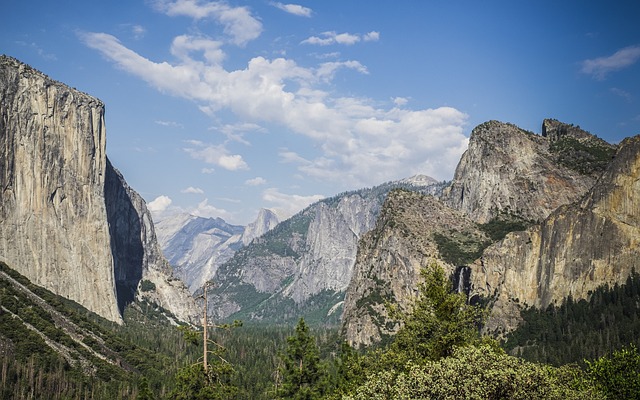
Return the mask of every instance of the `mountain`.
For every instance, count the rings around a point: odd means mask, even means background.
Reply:
[[[590,294],[602,285],[612,286],[624,283],[634,270],[640,272],[640,145],[640,136],[623,140],[615,157],[593,188],[580,201],[559,208],[540,224],[531,227],[525,231],[512,233],[503,240],[487,248],[481,258],[472,265],[471,281],[473,286],[472,294],[487,298],[494,304],[487,325],[488,330],[501,332],[510,331],[517,327],[520,321],[520,308],[530,306],[543,309],[552,304],[560,304],[569,296],[576,300],[589,298]]]
[[[603,182],[612,165],[616,147],[577,127],[554,120],[544,120],[541,136],[525,131],[511,124],[491,120],[473,129],[468,149],[462,156],[453,180],[443,191],[440,199],[404,194],[389,196],[374,230],[360,242],[357,260],[345,301],[342,328],[348,342],[357,345],[368,345],[382,340],[398,328],[388,318],[384,302],[391,301],[406,309],[419,282],[418,270],[436,260],[451,275],[457,289],[473,295],[472,301],[488,301],[493,307],[491,323],[487,327],[495,331],[513,329],[518,311],[511,307],[519,301],[528,300],[529,305],[543,306],[548,303],[532,295],[526,296],[522,293],[546,293],[556,285],[554,271],[565,268],[562,258],[548,259],[547,276],[542,273],[544,269],[533,264],[542,253],[523,253],[521,247],[535,249],[540,242],[525,233],[506,234],[511,231],[535,232],[555,215],[561,215],[564,222],[571,212],[582,217],[574,209],[568,214],[560,214],[568,205],[577,202]],[[585,286],[591,288],[610,282],[607,276],[614,271],[623,271],[621,279],[625,279],[630,262],[624,258],[625,267],[607,263],[607,272]],[[549,233],[548,251],[554,253],[560,239],[571,234],[555,225]],[[602,237],[582,230],[580,234],[586,242],[602,243],[592,247],[608,246]],[[572,292],[567,290],[553,297],[556,301]],[[568,248],[578,243],[566,237]],[[565,253],[578,257],[577,249]],[[623,241],[619,244],[621,249],[630,244]],[[498,262],[498,254],[505,256]],[[512,271],[521,271],[516,277]]]
[[[174,269],[174,274],[187,284],[191,292],[195,292],[209,280],[214,277],[220,265],[230,259],[237,250],[276,226],[278,221],[277,217],[271,210],[261,209],[255,221],[245,227],[229,224],[220,218],[205,218],[183,213],[166,216],[160,216],[156,218],[156,228],[158,232],[158,239],[165,255]]]
[[[615,147],[576,127],[553,120],[544,120],[541,136],[524,130],[512,124],[490,121],[480,125],[472,131],[468,147],[457,166],[453,181],[444,191],[442,199],[448,205],[467,214],[476,222],[485,223],[504,214],[516,215],[526,220],[541,221],[561,205],[576,201],[593,185],[599,174],[612,158]]]
[[[352,277],[349,283],[345,298],[343,316],[343,334],[349,343],[359,345],[370,345],[379,342],[395,333],[399,326],[389,317],[386,303],[395,304],[406,310],[416,293],[421,269],[433,262],[440,262],[449,274],[454,274],[456,262],[474,260],[489,241],[488,236],[466,215],[449,207],[435,197],[402,190],[394,190],[388,195],[374,229],[365,234],[360,241]],[[463,260],[442,261],[449,256],[447,249],[454,243]]]
[[[182,319],[187,319],[195,313],[195,304],[183,284],[172,276],[169,266],[159,250],[150,216],[143,199],[128,186],[119,172],[113,168],[106,156],[106,133],[103,102],[53,80],[13,58],[0,56],[0,259],[35,283],[74,301],[110,320],[122,322],[121,313],[125,306],[137,297],[156,302]],[[148,282],[146,291],[139,290],[143,282]]]
[[[373,227],[383,201],[389,191],[399,187],[436,194],[443,186],[427,176],[413,179],[421,184],[417,186],[410,182],[391,182],[373,188],[343,193],[315,203],[289,219],[280,223],[273,229],[236,252],[233,257],[218,269],[215,279],[216,287],[211,289],[210,306],[215,318],[222,319],[238,318],[251,321],[274,322],[291,322],[303,314],[311,323],[337,323],[340,316],[344,294],[351,277],[357,249],[357,243],[361,236]]]

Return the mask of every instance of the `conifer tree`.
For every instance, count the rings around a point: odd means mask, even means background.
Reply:
[[[280,355],[281,363],[279,370],[280,382],[276,382],[276,397],[283,399],[292,399],[307,400],[320,398],[324,394],[326,385],[327,375],[325,368],[320,362],[319,351],[315,341],[314,337],[310,335],[309,329],[302,317],[296,326],[294,335],[287,338],[287,347],[284,353]]]

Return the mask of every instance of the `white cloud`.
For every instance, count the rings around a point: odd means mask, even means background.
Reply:
[[[319,195],[302,196],[298,195],[292,195],[281,193],[277,188],[269,188],[264,191],[262,195],[262,199],[273,204],[272,208],[278,216],[281,221],[288,218],[312,204],[326,197],[325,196]]]
[[[366,41],[378,41],[380,36],[379,32],[375,31],[371,31],[363,36],[363,40]]]
[[[235,218],[234,214],[224,209],[216,207],[208,203],[208,199],[204,199],[203,201],[199,203],[196,207],[191,208],[187,210],[190,214],[206,218],[221,218],[227,221],[231,221]]]
[[[285,4],[278,2],[272,2],[271,5],[277,8],[293,15],[307,17],[311,17],[312,11],[310,8],[304,7],[300,5],[294,4]]]
[[[146,33],[146,29],[143,27],[139,25],[134,25],[132,28],[132,32],[134,35],[135,39],[141,39]]]
[[[207,144],[197,141],[190,141],[189,143],[191,147],[184,148],[184,151],[188,153],[192,158],[204,161],[204,162],[217,165],[225,169],[232,171],[249,169],[242,156],[237,154],[233,155],[229,154],[228,150],[222,145]]]
[[[584,60],[582,64],[581,72],[591,75],[598,79],[604,79],[608,73],[622,69],[630,66],[637,62],[640,58],[640,45],[636,45],[623,48],[610,56]]]
[[[399,107],[406,105],[408,103],[409,99],[402,97],[396,97],[392,99],[394,104]]]
[[[280,156],[283,162],[293,163],[304,177],[335,182],[346,189],[374,185],[386,181],[423,173],[440,180],[450,178],[461,155],[466,148],[468,140],[462,132],[468,116],[454,108],[444,107],[434,109],[414,110],[396,107],[405,104],[406,99],[396,98],[394,108],[386,109],[370,99],[351,97],[335,97],[322,89],[322,84],[332,79],[339,68],[351,68],[366,74],[366,68],[356,60],[321,64],[315,68],[303,68],[292,59],[278,58],[271,60],[259,56],[249,60],[245,68],[228,71],[219,64],[219,59],[196,52],[180,53],[184,56],[179,63],[153,62],[126,48],[115,37],[102,33],[86,33],[82,38],[89,47],[96,49],[122,69],[142,79],[161,92],[185,98],[195,102],[202,110],[214,115],[217,110],[233,113],[241,123],[220,127],[228,139],[246,144],[243,133],[263,125],[276,126],[307,137],[320,153],[306,159],[289,150],[281,151]],[[193,158],[231,170],[249,169],[241,154],[231,154],[223,144],[207,144],[199,142],[191,142],[186,150]],[[202,46],[191,46],[192,50],[216,47],[205,41]],[[187,39],[184,43],[197,43]]]
[[[257,177],[255,178],[249,179],[245,181],[245,185],[252,186],[257,186],[264,185],[267,183],[266,179],[265,179],[261,177]]]
[[[147,204],[147,209],[153,213],[160,213],[165,210],[171,205],[172,201],[168,196],[162,195],[160,196],[159,196],[155,199]]]
[[[368,74],[367,68],[358,61],[345,61],[343,62],[330,62],[322,63],[317,70],[316,75],[323,80],[328,81],[332,80],[334,76],[336,71],[341,68],[346,68],[353,69],[363,74]]]
[[[335,44],[352,45],[362,40],[367,41],[377,41],[379,37],[379,32],[371,32],[364,35],[345,33],[338,33],[334,31],[328,31],[320,34],[320,36],[312,36],[302,41],[301,44],[308,44],[324,46]]]
[[[218,127],[214,127],[210,129],[220,132],[225,135],[228,141],[234,141],[249,146],[252,144],[244,138],[245,134],[250,132],[265,133],[267,130],[258,124],[245,122],[234,124],[228,124]]]
[[[222,63],[225,58],[225,53],[221,50],[222,42],[213,40],[205,37],[197,37],[186,35],[181,35],[174,38],[171,48],[171,52],[173,55],[186,62],[191,61],[190,53],[194,51],[199,51],[203,53],[204,57],[209,63],[214,64]]]
[[[632,100],[632,95],[628,92],[622,89],[616,88],[615,87],[610,89],[611,93],[623,98],[624,99],[629,102]]]
[[[202,168],[201,171],[201,173],[206,174],[211,174],[215,172],[216,171],[212,168]]]
[[[172,121],[170,121],[156,120],[155,123],[162,126],[168,127],[183,128],[183,125],[179,123]]]
[[[202,189],[190,186],[188,188],[181,190],[181,193],[190,194],[203,194],[204,192]]]
[[[226,2],[220,1],[178,0],[173,1],[163,0],[157,0],[153,2],[155,8],[169,16],[186,16],[198,20],[212,18],[222,25],[225,33],[231,37],[231,42],[239,46],[243,46],[250,41],[259,37],[262,32],[262,25],[260,21],[252,16],[251,13],[247,7],[231,7]]]

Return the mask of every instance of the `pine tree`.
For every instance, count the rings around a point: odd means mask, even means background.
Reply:
[[[442,267],[435,263],[420,271],[424,281],[419,287],[419,296],[413,306],[412,311],[402,317],[404,324],[397,334],[391,347],[391,352],[402,354],[407,359],[418,363],[428,360],[436,360],[451,355],[455,347],[476,343],[480,340],[479,327],[483,314],[482,310],[478,307],[467,304],[464,294],[452,292],[451,282],[447,278]]]
[[[307,400],[320,398],[324,394],[327,378],[326,370],[320,361],[319,351],[314,338],[310,334],[309,329],[302,317],[296,327],[294,335],[287,338],[287,347],[284,353],[280,355],[281,363],[279,369],[280,382],[276,382],[276,394],[278,398],[285,399],[292,399]]]

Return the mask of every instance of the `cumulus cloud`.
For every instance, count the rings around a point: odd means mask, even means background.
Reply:
[[[171,205],[172,201],[168,196],[162,195],[156,198],[152,201],[147,204],[147,209],[153,213],[160,213],[164,211]]]
[[[363,74],[367,74],[369,73],[366,67],[357,61],[349,60],[351,61],[335,62],[328,62],[320,64],[316,71],[316,76],[325,81],[331,81],[334,77],[336,71],[341,68],[353,69]]]
[[[192,146],[183,149],[193,158],[204,161],[204,162],[217,165],[225,169],[232,171],[249,169],[248,166],[241,156],[237,154],[233,155],[228,152],[224,145],[218,145],[208,144],[198,141],[193,140],[188,142]]]
[[[312,36],[302,41],[301,44],[307,44],[325,46],[334,44],[351,45],[358,43],[362,40],[367,41],[377,41],[379,38],[379,33],[374,31],[368,33],[364,35],[348,33],[338,33],[333,31],[322,32],[319,36]]]
[[[206,174],[211,174],[215,172],[216,171],[212,168],[202,168],[201,171],[201,173]]]
[[[406,104],[406,99],[397,98],[392,109],[382,108],[379,103],[366,98],[336,97],[322,89],[324,83],[331,80],[340,69],[347,68],[366,74],[367,68],[355,60],[320,64],[314,68],[301,67],[294,60],[283,58],[268,59],[261,56],[250,59],[244,68],[229,70],[224,68],[215,52],[219,48],[215,42],[199,37],[184,37],[175,51],[183,57],[176,63],[152,61],[127,48],[115,37],[102,33],[86,33],[81,37],[88,46],[97,50],[118,67],[140,78],[159,91],[194,101],[202,110],[213,114],[219,110],[232,113],[242,122],[219,128],[229,140],[250,144],[243,137],[244,132],[265,125],[276,126],[306,137],[320,153],[312,157],[303,158],[295,153],[295,149],[280,151],[281,161],[293,164],[301,176],[338,183],[346,189],[373,185],[422,172],[440,180],[450,178],[461,155],[466,148],[468,140],[463,132],[467,119],[467,115],[451,107],[415,110],[397,107]],[[210,144],[193,141],[185,150],[191,157],[230,170],[249,169],[241,154],[231,154],[224,144]]]
[[[249,179],[245,181],[245,185],[252,186],[257,186],[264,185],[267,183],[266,179],[265,179],[261,177],[257,177],[255,178]]]
[[[250,41],[259,37],[262,32],[262,24],[259,20],[252,16],[250,10],[246,7],[231,7],[226,2],[220,1],[178,0],[173,1],[163,0],[155,0],[152,3],[157,10],[164,13],[169,16],[185,16],[190,17],[196,20],[211,18],[223,26],[224,33],[230,37],[231,42],[239,46],[243,46]]]
[[[636,63],[640,58],[640,45],[637,45],[626,47],[617,51],[613,54],[609,56],[583,60],[582,65],[581,72],[591,75],[597,79],[603,79],[611,72],[626,68]]]
[[[187,212],[193,215],[205,218],[221,218],[226,221],[230,221],[235,218],[234,214],[222,208],[219,208],[209,203],[208,199],[204,199],[203,201],[199,203],[196,207],[189,208]]]
[[[310,8],[304,7],[300,5],[294,4],[285,4],[278,2],[272,2],[271,5],[277,8],[293,15],[307,17],[311,17],[312,11]]]
[[[262,195],[262,199],[274,205],[271,207],[278,216],[280,220],[285,220],[311,204],[325,198],[325,196],[319,195],[302,196],[298,195],[291,195],[280,192],[277,188],[269,188],[264,191]]]
[[[375,31],[371,31],[363,36],[363,40],[366,41],[378,41],[380,36],[379,32]]]
[[[181,190],[181,193],[190,194],[203,194],[204,192],[202,189],[190,186],[188,188]]]
[[[402,97],[396,97],[392,99],[394,104],[399,107],[406,105],[408,103],[409,99]]]

